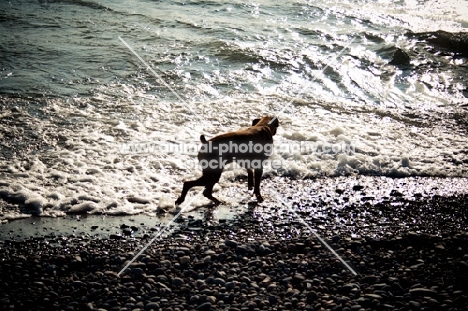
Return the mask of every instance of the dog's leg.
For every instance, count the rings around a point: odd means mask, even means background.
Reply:
[[[252,190],[254,186],[253,175],[253,170],[250,168],[247,169],[248,177],[248,190]]]
[[[254,194],[256,195],[257,201],[258,203],[263,202],[263,199],[260,193],[260,185],[262,177],[263,171],[263,169],[256,169],[254,170],[255,174],[254,179],[255,184],[254,189]]]
[[[203,191],[204,196],[212,200],[217,204],[221,202],[212,196],[212,190],[214,185],[218,182],[222,172],[222,170],[204,170],[202,176],[196,180],[184,182],[183,188],[180,197],[176,200],[175,204],[178,205],[184,202],[186,196],[188,192],[192,187],[201,186],[205,186],[206,189]]]
[[[186,196],[188,192],[192,187],[201,186],[205,186],[210,183],[210,181],[207,177],[207,176],[203,171],[203,175],[199,178],[195,180],[189,181],[184,182],[182,192],[180,196],[176,201],[175,204],[178,205],[184,202]]]
[[[213,197],[212,193],[214,185],[218,182],[222,173],[222,170],[217,169],[217,170],[209,170],[204,171],[204,176],[206,176],[207,184],[205,184],[205,190],[203,191],[203,195],[207,198],[213,201],[216,205],[221,204],[221,202],[217,198]]]
[[[189,190],[193,187],[199,185],[200,181],[203,177],[203,176],[199,178],[199,179],[191,181],[184,182],[182,192],[179,198],[175,201],[175,205],[179,205],[183,202],[184,202],[186,196]],[[200,186],[202,185],[201,183]]]
[[[204,192],[203,190],[203,195],[207,198],[211,200],[217,205],[221,204],[222,202],[216,198],[212,195],[212,191],[214,186],[214,184],[209,184],[211,185],[206,186]]]

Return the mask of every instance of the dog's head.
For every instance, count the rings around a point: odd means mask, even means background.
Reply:
[[[265,117],[259,118],[253,120],[252,122],[252,126],[267,126],[270,128],[272,135],[275,135],[278,127],[279,127],[279,122],[277,117],[269,116]]]

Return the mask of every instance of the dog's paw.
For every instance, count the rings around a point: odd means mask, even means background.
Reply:
[[[260,195],[256,195],[257,201],[258,203],[262,203],[264,200],[262,196]]]

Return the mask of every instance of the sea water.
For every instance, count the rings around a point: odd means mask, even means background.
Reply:
[[[86,1],[43,1],[20,0],[0,2],[0,194],[3,220],[33,215],[60,216],[69,213],[141,214],[169,208],[180,192],[183,181],[200,175],[196,155],[200,134],[210,138],[221,133],[249,126],[253,119],[266,115],[277,115],[280,123],[271,160],[281,165],[265,167],[264,179],[279,178],[299,179],[362,175],[395,177],[422,176],[445,177],[468,177],[467,50],[468,11],[465,1],[303,1]],[[237,166],[226,168],[217,190],[235,183],[246,173]],[[226,195],[229,204],[235,205],[243,199]]]

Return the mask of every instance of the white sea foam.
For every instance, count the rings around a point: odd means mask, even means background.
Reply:
[[[85,213],[93,211],[94,211],[99,207],[93,202],[86,202],[78,204],[77,204],[70,207],[67,212],[72,213]]]
[[[28,206],[31,212],[53,217],[65,213],[97,213],[120,214],[149,213],[171,207],[181,188],[183,181],[200,175],[200,170],[195,166],[186,163],[197,163],[195,155],[181,154],[119,153],[119,141],[110,139],[103,133],[96,133],[91,126],[80,131],[66,131],[68,142],[43,156],[29,161],[13,159],[3,172],[3,179],[0,194],[3,198]],[[383,175],[398,177],[423,175],[444,176],[465,176],[464,167],[456,165],[457,161],[463,163],[463,153],[457,153],[458,150],[464,150],[467,142],[463,136],[453,136],[442,129],[419,127],[418,132],[411,126],[389,117],[381,118],[372,113],[343,120],[342,114],[328,112],[325,117],[320,109],[311,109],[306,117],[288,114],[279,119],[281,125],[275,138],[275,144],[295,144],[299,142],[311,142],[320,148],[328,144],[345,143],[355,145],[355,151],[347,153],[323,152],[309,152],[305,150],[280,150],[272,155],[271,159],[282,161],[282,167],[276,171],[265,167],[265,177],[282,176],[298,179],[316,176],[331,176],[360,174]],[[120,128],[126,132],[125,141],[138,141],[157,138],[162,141],[174,141],[174,136],[184,140],[197,139],[201,133],[211,136],[248,125],[250,120],[230,120],[227,112],[213,110],[212,114],[228,121],[228,126],[219,126],[216,122],[194,125],[191,131],[179,132],[179,128],[163,123],[164,132],[155,132],[153,121],[151,127],[135,130],[120,121]],[[220,182],[225,185],[236,185],[236,176],[245,174],[244,170],[233,167],[227,169]],[[201,197],[194,205],[198,206],[208,203]],[[62,107],[62,114],[72,113]],[[215,119],[208,114],[207,119]]]
[[[197,163],[195,155],[179,154],[158,155],[133,153],[119,154],[118,142],[107,139],[91,130],[94,137],[88,148],[89,134],[87,128],[77,132],[67,131],[69,139],[66,145],[48,153],[43,159],[36,158],[28,162],[13,159],[3,173],[3,180],[0,192],[2,198],[28,206],[31,213],[54,217],[69,213],[104,213],[113,215],[143,213],[154,213],[158,210],[171,209],[184,181],[201,175],[197,166],[186,163]],[[355,146],[355,151],[350,153],[316,152],[309,153],[302,150],[284,150],[273,154],[270,158],[281,161],[282,167],[276,171],[267,166],[264,175],[267,179],[276,176],[284,176],[296,179],[312,177],[362,174],[383,175],[398,177],[423,175],[436,176],[466,176],[463,165],[456,165],[457,161],[463,163],[463,153],[456,152],[466,148],[467,142],[463,136],[448,135],[447,131],[421,127],[417,135],[412,133],[414,128],[391,118],[379,118],[371,114],[355,117],[344,123],[340,114],[329,113],[325,118],[312,109],[307,118],[314,121],[312,126],[302,118],[289,114],[280,119],[281,126],[275,138],[276,145],[301,142],[312,142],[320,146],[344,142]],[[200,134],[212,135],[248,125],[248,117],[241,122],[231,120],[228,126],[217,126],[208,122],[202,126],[195,125],[193,130],[182,134],[177,127],[158,134],[159,139],[173,140],[176,135],[184,139],[197,139]],[[153,127],[135,130],[122,125],[126,133],[125,141],[142,140],[155,137]],[[226,170],[219,182],[224,186],[240,187],[235,176],[246,174],[244,170],[234,167]],[[203,197],[194,202],[194,206],[202,206],[210,202]],[[1,218],[8,219],[25,216],[6,214]],[[235,200],[240,200],[248,193],[240,194],[234,194]],[[221,118],[229,116],[218,111]],[[18,177],[18,172],[25,174]]]

